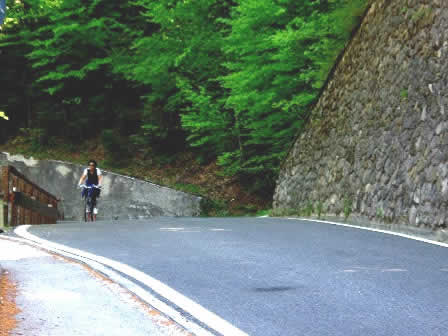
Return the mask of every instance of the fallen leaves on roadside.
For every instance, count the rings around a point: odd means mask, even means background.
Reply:
[[[20,312],[15,303],[16,291],[16,287],[14,283],[10,280],[8,271],[3,270],[3,271],[0,275],[0,336],[5,336],[10,335],[10,333],[16,326],[17,322],[15,316]]]

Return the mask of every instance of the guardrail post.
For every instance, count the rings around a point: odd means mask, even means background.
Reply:
[[[31,224],[31,210],[29,209],[25,209],[25,224]],[[30,197],[31,195],[31,188],[32,188],[30,184],[27,184],[25,185],[24,194]]]
[[[36,211],[32,210],[31,211],[31,223],[29,224],[37,224],[37,218]],[[35,186],[32,186],[31,191],[31,197],[32,199],[36,199],[36,191],[34,187]]]
[[[54,209],[58,209],[58,200],[54,198],[50,198],[49,200],[49,204],[51,204],[51,205]],[[54,218],[51,218],[51,224],[56,224],[58,219],[58,217]],[[59,219],[63,219],[63,215],[62,217]]]
[[[0,229],[4,227],[5,227],[5,222],[4,209],[4,205],[3,196],[0,192]]]
[[[36,224],[42,224],[42,218],[41,214],[37,212],[36,219]],[[41,200],[41,192],[38,190],[36,190],[36,200],[40,202]]]
[[[42,203],[44,203],[48,208],[48,199],[47,195],[43,194],[42,195]],[[42,218],[42,223],[45,224],[49,224],[48,217],[45,215],[43,215]]]
[[[9,208],[8,210],[9,194],[9,166],[5,166],[7,167],[2,167],[1,183],[1,188],[3,192],[2,207],[2,217],[0,221],[2,221],[4,226],[8,225],[8,214]]]
[[[17,181],[18,179],[16,175],[13,175],[12,178],[12,184],[13,188],[12,193],[10,193],[11,214],[11,226],[17,226],[18,209],[17,205],[15,201],[15,197],[14,193],[17,189]]]
[[[23,206],[20,206],[18,210],[19,211],[18,220],[18,224],[25,224],[25,212]],[[19,178],[18,183],[18,188],[16,191],[24,192],[25,186],[25,182],[23,179]]]
[[[46,205],[48,208],[48,201],[47,203],[45,195],[42,192],[41,194],[40,201]],[[46,221],[45,217],[46,217],[45,215],[41,215],[41,224],[47,224]]]

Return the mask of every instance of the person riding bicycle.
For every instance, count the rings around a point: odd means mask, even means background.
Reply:
[[[88,160],[88,168],[85,168],[83,173],[78,183],[80,186],[84,183],[88,186],[96,186],[99,188],[94,188],[92,197],[94,206],[93,211],[93,216],[89,213],[90,220],[96,220],[96,215],[98,214],[98,210],[96,206],[96,200],[100,194],[100,190],[103,176],[101,170],[97,168],[97,164],[95,160]],[[90,208],[85,211],[90,212]]]

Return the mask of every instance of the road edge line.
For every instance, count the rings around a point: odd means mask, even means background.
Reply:
[[[419,241],[434,245],[448,248],[448,243],[439,242],[432,240],[406,234],[397,232],[366,227],[349,224],[335,222],[322,220],[311,219],[295,217],[283,217],[290,220],[299,220],[313,222],[329,224],[358,229],[387,234],[401,237],[405,238]]]
[[[190,320],[164,302],[160,300],[137,284],[122,276],[116,271],[103,265],[96,261],[53,248],[47,246],[43,246],[39,243],[26,239],[7,236],[0,236],[0,239],[7,240],[19,244],[23,244],[46,252],[52,255],[56,255],[80,264],[94,272],[100,273],[119,286],[135,295],[145,304],[158,311],[162,314],[176,323],[187,331],[199,336],[212,336],[214,335],[194,322]]]
[[[111,259],[100,256],[77,249],[71,248],[67,246],[49,241],[38,237],[28,232],[29,225],[22,225],[17,227],[14,231],[17,235],[23,238],[45,246],[51,247],[59,251],[67,252],[72,255],[88,259],[109,267],[119,272],[127,275],[127,276],[140,282],[176,306],[188,313],[196,319],[204,324],[211,329],[223,335],[240,336],[249,336],[247,334],[223,319],[214,313],[209,311],[195,302],[175,290],[158,280],[130,266]]]

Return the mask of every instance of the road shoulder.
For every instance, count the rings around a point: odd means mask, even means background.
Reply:
[[[189,333],[156,310],[144,303],[127,290],[96,271],[83,264],[55,254],[0,236],[0,267],[3,271],[4,291],[8,290],[9,306],[8,330],[3,334],[18,335],[121,335],[125,334],[138,335],[191,335]]]

